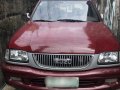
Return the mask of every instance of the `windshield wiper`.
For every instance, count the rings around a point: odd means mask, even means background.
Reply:
[[[32,20],[35,21],[40,22],[38,21],[45,22],[52,22],[54,21],[44,20]]]
[[[81,20],[68,19],[60,19],[56,21],[70,22],[86,22]],[[43,22],[53,22],[55,21],[43,20],[32,20],[38,22],[40,21]]]
[[[70,22],[86,22],[81,20],[68,19],[61,19],[57,20],[57,21]]]

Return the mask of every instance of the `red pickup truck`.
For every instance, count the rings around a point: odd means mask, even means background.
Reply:
[[[116,90],[120,88],[120,70],[119,47],[120,49],[119,43],[115,36],[111,32],[109,28],[104,24],[98,11],[95,6],[91,0],[45,0],[42,1],[40,0],[36,6],[33,12],[29,21],[14,34],[9,43],[7,48],[4,62],[2,65],[2,69],[5,77],[6,83],[16,87],[22,88],[26,90]]]

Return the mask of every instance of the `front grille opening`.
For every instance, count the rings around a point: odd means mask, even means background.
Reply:
[[[95,80],[97,79],[93,80],[95,79],[90,79],[84,80],[80,79],[79,82],[79,88],[84,88],[88,87],[99,86],[105,83],[105,81],[103,80]],[[45,78],[43,77],[44,78],[32,79],[25,80],[28,82],[29,80],[29,84],[36,86],[45,87],[46,87],[45,82]],[[59,83],[59,82],[58,81],[58,83]]]
[[[45,83],[45,78],[41,78],[39,79],[31,79],[30,83],[31,81],[31,84],[38,86],[45,87],[46,86]]]
[[[66,54],[32,54],[34,60],[39,67],[44,68],[50,69],[54,70],[52,69],[59,70],[64,70],[68,69],[70,70],[75,69],[73,70],[77,69],[84,68],[88,66],[90,64],[93,59],[93,55],[76,55],[70,54],[72,55]]]
[[[44,78],[40,77],[42,78],[32,79],[28,78],[24,78],[23,77],[22,82],[27,85],[31,85],[36,86],[45,87],[45,78]]]
[[[92,79],[94,80],[90,79],[86,79],[88,80],[79,80],[79,87],[84,88],[88,87],[99,86],[105,83],[105,81],[103,80],[96,80]]]

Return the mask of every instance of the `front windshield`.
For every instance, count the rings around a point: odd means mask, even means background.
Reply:
[[[61,0],[55,1],[51,0],[53,1],[41,1],[33,15],[32,20],[34,21],[38,20],[51,21],[65,20],[72,20],[87,21],[99,21],[98,17],[94,9],[92,8],[94,7],[90,7],[93,5],[90,5],[89,1],[70,1],[66,0],[68,1],[63,0],[65,1]]]

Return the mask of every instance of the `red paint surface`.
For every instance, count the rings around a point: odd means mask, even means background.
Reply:
[[[89,70],[90,71],[76,72],[55,72],[55,71],[53,72],[40,70],[28,67],[19,66],[7,64],[3,64],[2,68],[6,76],[7,83],[13,86],[24,88],[26,90],[51,90],[45,87],[42,87],[35,85],[30,84],[32,83],[26,84],[21,81],[15,81],[7,78],[10,76],[23,78],[27,78],[28,80],[33,78],[36,79],[42,77],[50,76],[61,77],[59,76],[66,77],[80,77],[78,78],[86,80],[93,79],[99,80],[103,79],[102,80],[114,78],[120,78],[120,67],[105,68]],[[119,82],[114,82],[110,84],[111,83],[103,83],[102,85],[98,86],[89,87],[73,89],[68,89],[71,90],[111,90],[109,89],[115,90],[119,88],[120,88],[120,82],[118,81]],[[60,90],[58,89],[51,89],[54,90]],[[62,89],[65,90],[69,90],[67,89]]]
[[[119,49],[119,45],[117,41],[108,28],[101,22],[82,22],[78,23],[66,22],[29,22],[19,30],[16,33],[12,38],[10,42],[8,47],[14,49],[19,49],[31,52],[50,53],[73,53],[71,54],[78,53],[82,54],[89,53],[99,53],[109,51],[118,51]]]
[[[21,66],[9,64],[3,64],[2,69],[4,73],[5,71],[7,75],[21,77],[26,78],[30,78],[45,77],[49,76],[58,77],[62,77],[60,76],[65,77],[80,77],[82,79],[100,79],[115,78],[120,77],[120,67],[114,67],[95,69],[90,70],[86,71],[82,71],[68,72],[60,72],[56,71],[52,72],[50,71],[37,69],[24,66]]]

